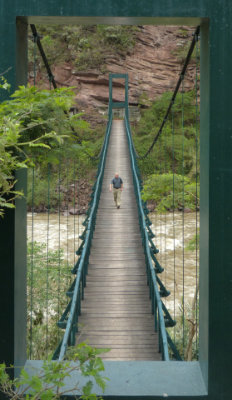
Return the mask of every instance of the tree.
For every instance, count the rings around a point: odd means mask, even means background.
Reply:
[[[40,90],[35,87],[30,87],[20,86],[10,97],[10,99],[0,104],[0,215],[4,215],[4,208],[14,208],[14,200],[16,197],[23,196],[22,192],[14,191],[15,182],[14,171],[22,168],[26,168],[33,165],[32,156],[34,157],[43,150],[48,150],[61,144],[65,138],[71,140],[76,140],[75,132],[77,129],[81,131],[86,129],[87,123],[80,118],[81,113],[69,116],[68,112],[74,101],[74,94],[71,88],[65,88],[50,90]],[[9,90],[10,86],[3,77],[1,77],[0,90]]]

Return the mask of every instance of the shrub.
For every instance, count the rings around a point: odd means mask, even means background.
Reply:
[[[196,193],[195,195],[196,188],[195,183],[191,183],[188,177],[170,173],[164,174],[152,174],[145,180],[142,195],[143,201],[151,200],[155,202],[157,211],[161,212],[165,212],[170,210],[177,209],[188,208],[192,210],[196,210],[196,200],[197,202],[197,207],[199,207],[199,198],[196,199]],[[198,185],[198,194],[199,192],[199,183]]]

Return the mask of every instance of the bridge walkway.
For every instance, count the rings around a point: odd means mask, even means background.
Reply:
[[[154,331],[154,319],[151,313],[151,303],[149,299],[149,291],[146,280],[145,260],[139,227],[136,201],[134,192],[129,152],[123,120],[113,120],[110,141],[107,156],[102,189],[97,216],[96,226],[92,243],[87,280],[87,286],[85,290],[85,298],[82,302],[82,312],[79,318],[79,331],[77,337],[77,342],[86,341],[94,347],[111,348],[108,353],[103,354],[103,359],[114,360],[161,360],[161,355],[158,351],[158,336]],[[115,207],[112,194],[109,190],[109,185],[116,171],[124,181],[124,189],[122,193],[122,202],[120,210]]]

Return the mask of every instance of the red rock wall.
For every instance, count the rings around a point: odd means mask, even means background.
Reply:
[[[190,39],[194,29],[193,27],[184,27],[187,32],[186,37],[180,34],[180,27],[168,26],[141,26],[137,34],[135,49],[125,56],[118,54],[112,54],[106,55],[105,62],[105,68],[106,72],[103,75],[99,70],[75,71],[75,67],[67,63],[56,66],[52,66],[53,73],[58,85],[71,86],[75,86],[77,93],[76,99],[78,104],[79,109],[96,108],[107,106],[108,102],[108,76],[109,72],[122,73],[129,73],[129,100],[130,104],[137,105],[141,95],[145,95],[148,100],[153,100],[160,96],[163,92],[173,90],[180,72],[182,65],[178,59],[173,53]],[[194,66],[190,64],[184,86],[188,89],[192,88],[194,80],[195,72]],[[114,84],[113,95],[115,101],[122,101],[124,97],[124,87],[119,82],[117,86]],[[40,72],[37,77],[37,81],[39,85],[42,75]]]

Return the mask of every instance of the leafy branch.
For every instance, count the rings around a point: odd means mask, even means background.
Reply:
[[[40,149],[44,151],[61,145],[65,139],[73,137],[72,125],[80,129],[86,129],[84,121],[80,121],[80,115],[74,119],[67,118],[68,112],[73,103],[74,95],[71,88],[66,88],[51,90],[39,90],[34,87],[30,87],[20,86],[10,97],[10,99],[0,104],[0,206],[0,217],[4,214],[5,208],[14,208],[14,199],[24,196],[22,192],[13,189],[16,182],[14,175],[15,171],[21,168],[26,168],[33,165],[33,160]],[[10,91],[10,86],[4,78],[0,76],[0,90],[6,91]]]
[[[30,370],[30,374],[24,367],[21,371],[19,378],[11,379],[7,372],[7,368],[5,364],[0,364],[0,390],[11,399],[16,400],[30,399],[31,400],[54,400],[59,398],[69,392],[78,393],[78,397],[84,400],[97,400],[96,394],[92,393],[93,383],[93,379],[104,393],[106,385],[107,378],[101,375],[104,370],[104,364],[98,355],[109,350],[105,349],[96,349],[84,343],[81,343],[75,347],[69,355],[73,359],[61,362],[49,360],[44,361],[40,372],[37,370]],[[75,372],[79,372],[82,376],[90,379],[81,387],[77,380],[72,387],[67,389],[65,385],[65,379],[69,378]]]

